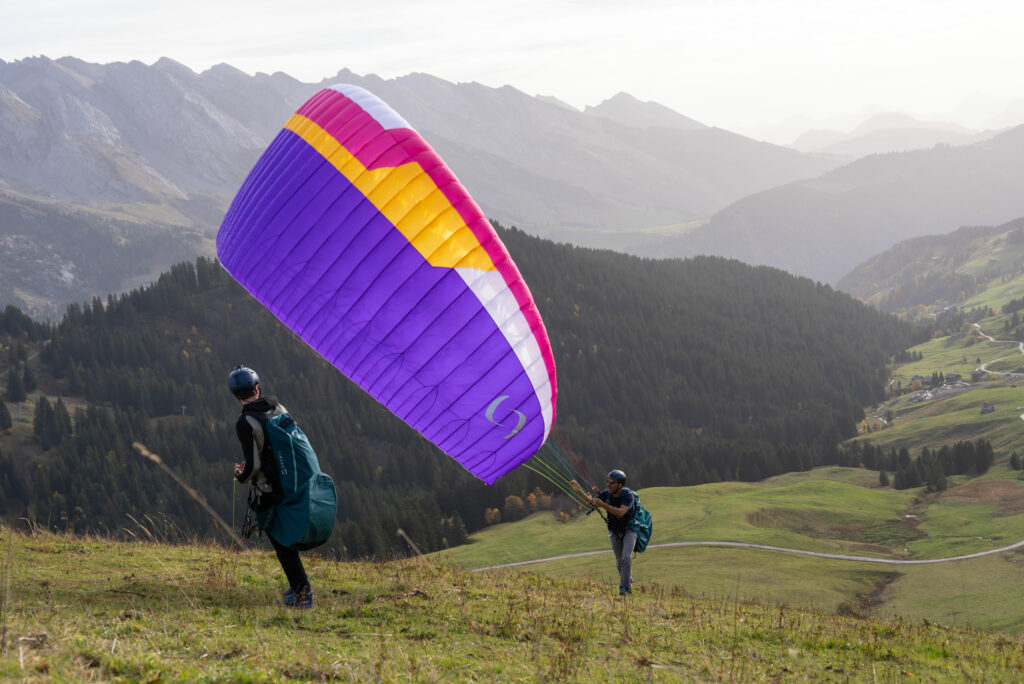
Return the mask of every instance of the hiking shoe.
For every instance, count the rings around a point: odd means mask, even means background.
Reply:
[[[281,603],[286,607],[301,609],[313,609],[313,597],[311,588],[305,587],[298,592],[290,588],[285,591]]]
[[[631,595],[631,589],[628,587],[620,587],[619,590],[620,595]]]

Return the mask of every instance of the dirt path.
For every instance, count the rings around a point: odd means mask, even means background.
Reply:
[[[982,329],[976,322],[973,326],[978,332],[982,336],[993,343],[1002,344],[1017,344],[1019,353],[1024,354],[1024,342],[1016,340],[998,340],[986,333]],[[1010,354],[986,362],[980,365],[977,370],[988,373],[991,372],[1006,377],[1021,377],[1021,373],[997,373],[994,371],[990,371],[986,368],[989,364],[1014,356]]]
[[[958,556],[935,559],[908,560],[816,552],[803,550],[751,543],[728,541],[691,541],[649,545],[647,549],[692,546],[705,546],[747,548],[811,556],[825,559],[898,565],[915,565],[930,564],[963,560],[1001,553],[1024,547],[1024,541],[996,549]],[[473,572],[514,567],[565,559],[611,553],[610,549],[605,550],[582,552],[532,560],[475,568]]]

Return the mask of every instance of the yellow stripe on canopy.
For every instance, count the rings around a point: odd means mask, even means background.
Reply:
[[[324,157],[376,206],[425,258],[432,266],[450,268],[472,268],[480,270],[496,270],[492,261],[463,219],[430,177],[416,161],[401,166],[368,169],[333,137],[313,121],[296,113],[284,127],[301,137]]]

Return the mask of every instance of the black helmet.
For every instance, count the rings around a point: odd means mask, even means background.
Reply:
[[[229,374],[229,390],[237,397],[241,395],[243,397],[250,395],[260,381],[259,377],[255,371],[250,368],[239,365]]]
[[[626,483],[626,474],[621,470],[616,469],[611,471],[607,475],[608,479],[613,479],[621,483]]]

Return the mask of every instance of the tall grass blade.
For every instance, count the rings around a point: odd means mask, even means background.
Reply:
[[[133,447],[141,455],[156,464],[182,487],[191,498],[204,508],[238,546],[242,546],[242,541],[236,534],[233,528],[226,523],[207,502],[204,496],[184,481],[180,476],[164,463],[159,456],[149,451],[146,446],[138,442],[134,442]]]

